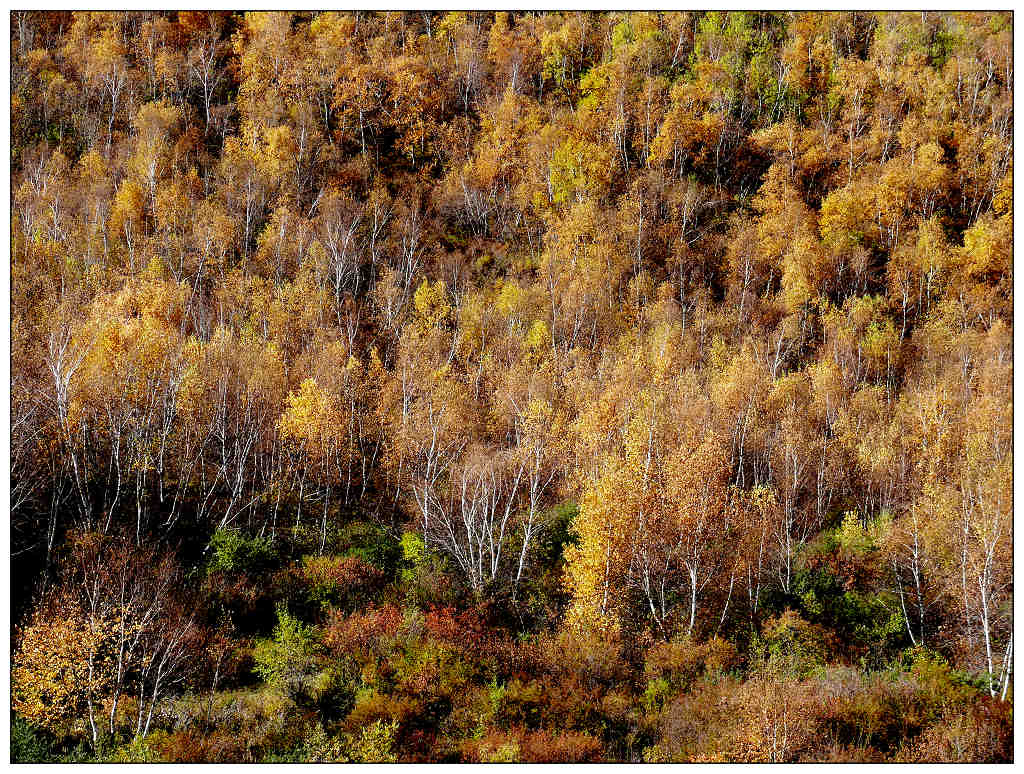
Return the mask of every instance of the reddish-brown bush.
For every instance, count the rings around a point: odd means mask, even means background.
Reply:
[[[382,654],[386,646],[385,641],[396,636],[403,622],[401,609],[393,605],[385,605],[380,607],[370,607],[364,612],[354,613],[347,616],[336,610],[332,612],[324,632],[324,644],[337,655],[349,655],[357,658],[366,658],[372,653]]]

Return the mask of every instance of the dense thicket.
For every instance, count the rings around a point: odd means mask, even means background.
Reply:
[[[13,13],[11,17],[11,508],[14,631],[13,750],[16,759],[223,760],[1006,760],[1012,758],[1012,34],[1010,13]]]

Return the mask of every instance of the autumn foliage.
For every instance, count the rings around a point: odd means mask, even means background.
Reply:
[[[1007,761],[1013,758],[1013,59],[1011,13],[641,12],[15,12],[11,13],[11,379],[12,757],[24,761]]]

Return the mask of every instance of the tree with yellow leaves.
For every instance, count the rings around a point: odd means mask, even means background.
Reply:
[[[48,605],[38,607],[33,618],[17,635],[11,670],[12,709],[32,722],[57,732],[64,731],[69,723],[87,714],[91,740],[95,747],[99,737],[98,713],[100,700],[111,684],[113,671],[113,655],[107,641],[113,627],[113,622],[89,617],[70,596],[51,598]]]
[[[286,406],[279,423],[281,435],[284,441],[295,445],[303,461],[303,481],[306,467],[313,468],[316,481],[320,484],[323,503],[320,552],[323,552],[326,541],[328,516],[332,485],[337,485],[348,449],[345,440],[346,423],[334,397],[324,392],[314,379],[305,379],[297,391],[289,393],[286,400]]]

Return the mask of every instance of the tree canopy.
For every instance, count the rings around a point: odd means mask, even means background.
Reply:
[[[14,758],[195,761],[1012,760],[1013,573],[1013,57],[1011,13],[640,12],[12,12],[11,17],[11,529]]]

